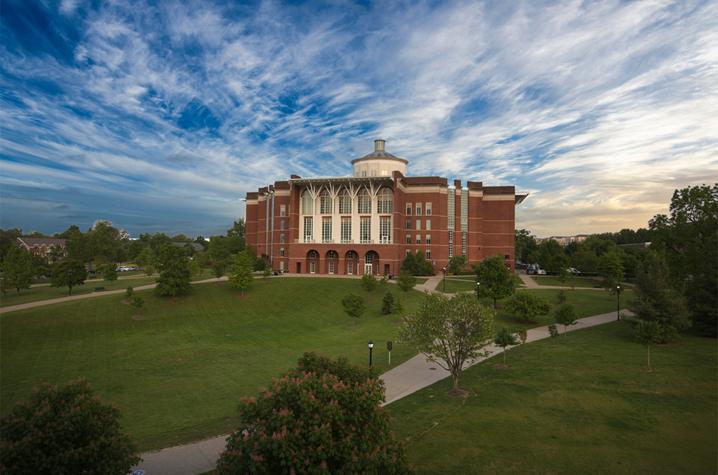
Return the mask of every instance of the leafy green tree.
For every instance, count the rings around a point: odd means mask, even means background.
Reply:
[[[404,297],[406,300],[408,292],[412,290],[416,286],[417,282],[417,278],[412,275],[408,270],[402,270],[397,280],[397,285],[402,292],[404,292]]]
[[[190,266],[190,262],[183,249],[178,246],[171,244],[165,244],[161,249],[157,263],[159,274],[157,281],[157,285],[154,290],[157,295],[164,296],[175,296],[179,294],[188,294],[191,290],[191,280],[192,274]]]
[[[557,310],[555,314],[555,318],[557,323],[564,326],[564,343],[566,340],[567,325],[568,326],[577,324],[577,319],[574,306],[570,304],[562,304]]]
[[[133,300],[134,292],[134,290],[132,286],[128,286],[126,290],[125,299],[130,301]]]
[[[55,245],[50,248],[48,259],[50,263],[61,262],[64,258],[64,248],[60,245]]]
[[[426,356],[427,361],[435,363],[451,373],[454,384],[450,395],[460,395],[459,378],[465,364],[470,364],[478,358],[489,356],[486,348],[491,342],[494,312],[480,304],[472,294],[460,292],[451,299],[440,293],[427,294],[414,314],[408,315],[404,318],[404,325],[400,330],[396,340],[400,344],[411,346]]]
[[[197,263],[201,269],[200,274],[203,274],[206,267],[210,265],[211,263],[209,256],[206,251],[200,251],[195,253],[193,257],[193,261]]]
[[[4,230],[0,229],[0,266],[1,268],[7,253],[12,247],[18,247],[17,238],[23,235],[23,230],[18,228],[8,230]]]
[[[371,299],[371,292],[377,288],[378,283],[375,277],[371,274],[363,274],[361,281],[361,285],[362,289],[366,291],[369,295],[369,299]]]
[[[551,310],[552,306],[547,299],[536,294],[530,291],[522,291],[516,293],[510,298],[504,301],[504,306],[506,311],[528,322],[534,318],[548,314]]]
[[[137,309],[138,315],[139,317],[140,313],[140,309],[144,306],[144,301],[142,298],[138,297],[134,297],[133,301],[130,305]]]
[[[456,255],[449,259],[448,269],[452,274],[456,275],[468,265],[468,260],[466,256],[460,255]]]
[[[364,312],[366,308],[365,302],[364,298],[358,295],[351,293],[345,296],[342,300],[341,303],[344,309],[344,311],[348,316],[352,318],[352,326],[355,326],[354,322],[355,318],[360,317]]]
[[[398,299],[395,299],[391,307],[391,314],[395,315],[395,316],[400,318],[404,313],[406,309],[403,303],[400,298],[396,298]]]
[[[260,387],[258,397],[241,397],[239,405],[239,425],[228,438],[226,448],[220,455],[215,473],[219,475],[242,474],[288,474],[297,473],[346,474],[356,473],[406,475],[414,469],[407,463],[403,444],[395,440],[388,412],[379,405],[385,400],[383,384],[376,369],[350,365],[344,356],[335,361],[307,352],[297,366],[273,380],[273,386],[268,389]]]
[[[566,269],[569,265],[570,260],[563,250],[562,246],[556,241],[551,239],[542,242],[538,247],[539,256],[538,257],[538,263],[547,273],[556,274],[562,269]]]
[[[627,308],[634,313],[638,320],[656,322],[660,328],[660,342],[664,343],[677,339],[680,331],[691,326],[689,309],[685,298],[682,293],[671,286],[668,267],[665,261],[654,253],[637,268],[637,275],[634,288],[634,299],[628,301]]]
[[[561,305],[567,302],[568,298],[564,290],[562,289],[557,292],[557,300],[559,304],[560,305]]]
[[[184,234],[180,233],[170,238],[172,243],[178,243],[180,242],[185,243],[193,243],[193,240]]]
[[[516,285],[510,270],[506,266],[503,260],[503,256],[498,254],[486,258],[476,266],[475,271],[479,284],[479,297],[484,298],[492,298],[494,302],[495,309],[497,300],[507,298],[514,294]]]
[[[548,326],[548,330],[552,339],[552,348],[555,348],[555,338],[559,336],[559,333],[557,328],[555,324],[552,324]]]
[[[538,247],[535,240],[536,238],[530,231],[523,229],[519,230],[515,230],[515,258],[525,263],[529,262],[528,258],[531,253],[537,251]]]
[[[605,278],[620,279],[624,271],[623,264],[617,251],[613,251],[602,255],[599,259],[598,266],[599,274]]]
[[[104,404],[98,396],[94,397],[90,384],[80,378],[75,382],[70,382],[59,388],[44,382],[40,388],[34,387],[29,399],[20,400],[9,414],[0,420],[2,443],[0,447],[0,472],[22,474],[53,474],[110,473],[123,474],[130,473],[131,467],[141,461],[135,445],[128,435],[123,434],[120,425],[120,409],[114,404]]]
[[[243,290],[249,287],[254,281],[253,271],[250,257],[248,256],[246,251],[240,251],[237,255],[232,266],[232,272],[228,278],[230,286],[240,288],[243,296],[244,296]]]
[[[660,325],[655,321],[647,321],[639,320],[634,327],[634,334],[637,342],[643,345],[647,348],[648,356],[648,371],[652,371],[650,365],[650,345],[660,343],[661,339],[662,339]]]
[[[558,270],[557,275],[557,279],[563,286],[567,283],[569,278],[569,274],[568,269],[562,267]]]
[[[3,262],[2,268],[3,272],[2,278],[4,287],[10,289],[15,289],[19,297],[21,289],[29,289],[35,273],[32,258],[29,252],[19,248],[18,246],[12,246],[8,251]]]
[[[416,256],[410,252],[408,252],[406,257],[402,263],[401,270],[409,272],[412,275],[420,275],[420,271],[416,260]]]
[[[380,289],[382,289],[382,292],[386,292],[389,282],[388,276],[385,275],[380,279],[378,284]]]
[[[223,275],[224,277],[226,267],[226,263],[225,262],[220,260],[213,263],[211,267],[212,272],[218,280],[218,282]]]
[[[127,259],[131,261],[136,263],[135,259],[136,259],[145,248],[145,246],[140,240],[135,240],[130,243],[128,248]]]
[[[596,274],[598,269],[598,258],[594,251],[581,251],[573,254],[571,258],[572,266],[580,270],[584,274],[590,274],[588,275]]]
[[[156,259],[154,251],[149,248],[143,248],[139,254],[135,257],[134,262],[138,265],[145,268],[150,267],[154,267]]]
[[[503,361],[504,367],[506,364],[505,355],[505,351],[506,347],[516,345],[518,341],[515,335],[510,332],[506,327],[502,327],[498,332],[495,337],[493,341],[495,344],[503,349],[503,354],[504,358]]]
[[[72,295],[72,287],[79,285],[83,285],[87,277],[87,272],[83,263],[76,259],[68,259],[55,266],[51,278],[51,287],[61,287],[68,286],[69,290],[69,295]]]
[[[191,262],[190,260],[190,265],[191,273],[194,275],[200,275],[203,271],[202,267],[201,267],[197,261],[193,260]]]
[[[268,267],[264,269],[263,273],[263,277],[264,279],[268,279],[272,274],[272,270]]]
[[[115,263],[111,262],[105,265],[103,272],[103,280],[108,282],[111,284],[118,279],[118,276],[116,270],[117,267]]]
[[[528,336],[527,334],[527,330],[524,326],[524,328],[520,328],[516,333],[516,335],[518,339],[521,343],[522,349],[522,358],[524,358],[525,357],[524,348]]]
[[[417,266],[419,273],[418,275],[429,276],[434,275],[434,269],[431,263],[425,259],[425,253],[419,249],[416,254],[416,258]]]
[[[72,233],[76,231],[80,231],[79,227],[75,225],[71,225],[68,229],[61,233],[55,233],[52,238],[61,239],[69,239]]]
[[[384,297],[382,301],[382,314],[389,314],[391,313],[391,309],[394,302],[394,297],[392,293],[388,292]]]
[[[227,239],[225,236],[217,235],[219,236],[211,236],[209,244],[208,251],[211,257],[215,261],[225,261],[229,258],[230,254],[228,246]]]

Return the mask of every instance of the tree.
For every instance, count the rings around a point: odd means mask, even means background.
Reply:
[[[522,348],[522,358],[526,357],[525,356],[524,351],[524,347],[527,340],[527,330],[524,326],[524,328],[519,329],[517,333],[516,334],[517,338],[520,340]]]
[[[406,300],[408,292],[412,290],[416,286],[417,282],[417,278],[412,275],[408,270],[402,270],[397,280],[397,285],[402,292],[404,292],[404,297]]]
[[[410,252],[408,252],[406,257],[402,263],[401,270],[409,272],[412,275],[419,275],[420,273],[418,265],[416,261],[416,257]]]
[[[117,267],[115,263],[111,262],[104,265],[103,276],[103,280],[109,282],[111,284],[118,279],[117,270],[116,272]]]
[[[425,253],[419,249],[416,254],[416,259],[418,271],[418,275],[430,276],[434,274],[434,269],[432,264],[425,259]]]
[[[568,267],[570,262],[568,257],[564,252],[562,247],[556,240],[550,239],[542,242],[538,247],[538,263],[547,273],[554,274],[558,273],[560,269],[564,269]]]
[[[58,244],[51,247],[48,258],[50,263],[61,262],[64,258],[64,251],[63,246]]]
[[[155,257],[155,253],[149,248],[143,248],[139,254],[135,257],[134,262],[138,265],[145,268],[154,266],[156,260]]]
[[[385,275],[380,279],[378,285],[380,286],[378,287],[382,289],[382,292],[386,292],[389,282],[388,276]]]
[[[369,295],[369,299],[371,299],[371,291],[375,290],[378,285],[376,278],[371,274],[363,274],[361,281],[361,285],[362,289],[366,291]]]
[[[224,261],[220,260],[215,262],[214,262],[211,267],[212,272],[218,280],[219,281],[222,276],[224,276],[225,271],[226,267],[226,263]]]
[[[530,291],[522,291],[515,294],[504,302],[504,306],[506,311],[528,322],[534,318],[548,314],[551,310],[552,306],[547,299],[536,294]]]
[[[142,242],[138,240],[133,240],[129,245],[128,249],[127,258],[131,261],[137,263],[135,260],[145,248],[145,246]]]
[[[639,320],[634,327],[634,334],[637,342],[644,345],[647,349],[648,355],[648,371],[652,371],[650,365],[650,345],[653,344],[659,343],[661,339],[661,330],[657,321],[647,321]]]
[[[76,382],[71,381],[59,389],[43,382],[40,388],[34,387],[29,399],[22,399],[0,423],[2,442],[0,449],[0,473],[42,474],[59,473],[130,473],[131,467],[141,461],[133,442],[128,435],[123,434],[120,425],[120,409],[114,404],[104,404],[98,396],[94,397],[90,384],[80,377]]]
[[[350,293],[345,296],[342,300],[341,303],[344,308],[344,312],[350,317],[352,318],[352,326],[355,326],[354,322],[355,318],[360,317],[364,312],[366,308],[364,298],[356,294]]]
[[[264,279],[268,279],[272,274],[272,270],[268,267],[264,269],[263,273],[263,277]]]
[[[72,287],[79,285],[83,285],[87,277],[87,272],[83,263],[76,259],[68,259],[55,266],[51,278],[51,287],[60,287],[69,286],[69,295],[72,295]]]
[[[619,280],[624,270],[622,262],[617,251],[612,251],[601,256],[598,261],[598,268],[599,274],[605,278]]]
[[[128,286],[126,290],[125,299],[129,301],[131,301],[133,300],[134,290],[132,286]]]
[[[244,296],[244,289],[249,287],[253,283],[254,279],[252,267],[250,259],[247,255],[246,251],[239,251],[232,266],[232,272],[229,276],[228,280],[231,287],[236,287],[241,289],[242,296]]]
[[[393,294],[389,291],[384,297],[382,303],[382,313],[384,314],[388,314],[392,313],[391,310],[394,300]]]
[[[175,296],[179,294],[185,294],[190,292],[191,288],[190,284],[192,275],[189,263],[190,262],[185,253],[180,247],[172,244],[165,244],[161,249],[157,263],[159,272],[159,276],[157,279],[157,285],[154,290],[157,295],[164,296]]]
[[[571,258],[572,266],[580,270],[584,274],[596,274],[598,267],[598,258],[594,251],[581,251],[573,254]]]
[[[532,235],[530,231],[523,229],[519,230],[515,230],[515,258],[525,263],[528,263],[528,256],[533,252],[537,250],[538,246],[536,243],[536,236]]]
[[[569,274],[568,269],[567,269],[563,267],[558,270],[557,275],[557,279],[560,283],[565,285],[569,278]]]
[[[518,341],[515,335],[510,332],[506,327],[502,327],[497,334],[493,342],[499,347],[503,348],[503,354],[504,358],[503,362],[504,366],[506,365],[505,356],[505,350],[507,346],[511,346],[516,345]]]
[[[557,323],[564,326],[564,343],[566,339],[567,326],[574,325],[577,323],[577,318],[575,312],[574,306],[570,304],[562,304],[557,310],[555,316]]]
[[[139,317],[140,310],[143,306],[144,304],[144,300],[139,297],[134,297],[133,301],[130,305],[137,309],[138,315]]]
[[[2,278],[4,287],[9,289],[11,288],[16,290],[18,297],[21,289],[29,289],[35,273],[32,258],[29,252],[19,248],[18,246],[12,246],[8,251],[3,262],[2,268],[3,272]]]
[[[507,298],[514,294],[516,284],[510,271],[504,263],[503,256],[499,254],[486,258],[476,266],[475,271],[479,285],[479,297],[493,299],[495,309],[497,300]]]
[[[200,269],[200,274],[203,274],[206,267],[210,265],[211,262],[208,254],[204,251],[197,251],[193,257],[193,262],[195,262],[199,265]]]
[[[557,292],[557,300],[559,304],[560,305],[561,305],[567,302],[568,298],[564,290],[562,289]]]
[[[660,342],[665,343],[679,337],[678,332],[691,326],[690,312],[685,298],[682,293],[671,286],[668,267],[665,261],[654,253],[638,267],[634,290],[634,299],[627,302],[627,308],[634,313],[638,320],[656,322],[660,328]]]
[[[400,318],[404,313],[406,309],[401,299],[397,298],[398,299],[395,299],[391,307],[391,314],[395,315],[395,316]]]
[[[440,293],[427,294],[414,314],[407,315],[397,337],[397,343],[414,347],[427,357],[427,361],[435,363],[451,373],[454,385],[450,395],[460,395],[459,384],[459,377],[465,364],[470,364],[478,358],[489,356],[485,348],[491,343],[493,314],[491,310],[480,304],[472,294],[460,292],[451,299]]]
[[[220,475],[239,474],[278,474],[307,473],[340,474],[360,473],[405,475],[414,469],[407,463],[403,444],[395,440],[388,412],[379,405],[385,400],[383,383],[375,367],[365,368],[350,365],[344,356],[335,361],[307,352],[299,361],[298,365],[274,380],[271,388],[260,388],[258,397],[241,397],[238,410],[240,422],[228,439],[226,449],[220,453],[216,473]]]
[[[560,335],[555,324],[552,324],[548,326],[548,330],[552,339],[552,348],[555,348],[555,338]]]
[[[455,275],[456,275],[467,266],[468,260],[465,256],[461,255],[456,255],[449,259],[448,267],[448,271]]]

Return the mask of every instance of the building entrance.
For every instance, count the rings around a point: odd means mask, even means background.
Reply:
[[[365,264],[365,274],[371,274],[373,273],[372,264]]]

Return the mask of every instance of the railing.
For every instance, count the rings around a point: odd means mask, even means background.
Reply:
[[[305,243],[311,244],[315,243],[315,240],[312,238],[305,238],[303,239],[294,239],[294,243],[296,244]]]

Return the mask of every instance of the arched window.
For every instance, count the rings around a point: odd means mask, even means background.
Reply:
[[[385,187],[380,190],[377,197],[377,213],[393,213],[393,191],[390,189]]]
[[[358,214],[371,214],[371,197],[368,191],[364,188],[358,193]]]
[[[374,255],[372,251],[370,251],[365,254],[365,264],[372,264]]]
[[[351,197],[347,189],[342,189],[339,194],[339,214],[351,214]]]
[[[301,202],[302,210],[302,214],[313,214],[314,212],[313,200],[309,191],[305,190],[302,195]]]
[[[313,250],[311,251],[310,252],[310,258],[318,258],[318,254],[317,251]]]
[[[328,190],[324,188],[320,194],[320,214],[333,214],[333,200]]]

